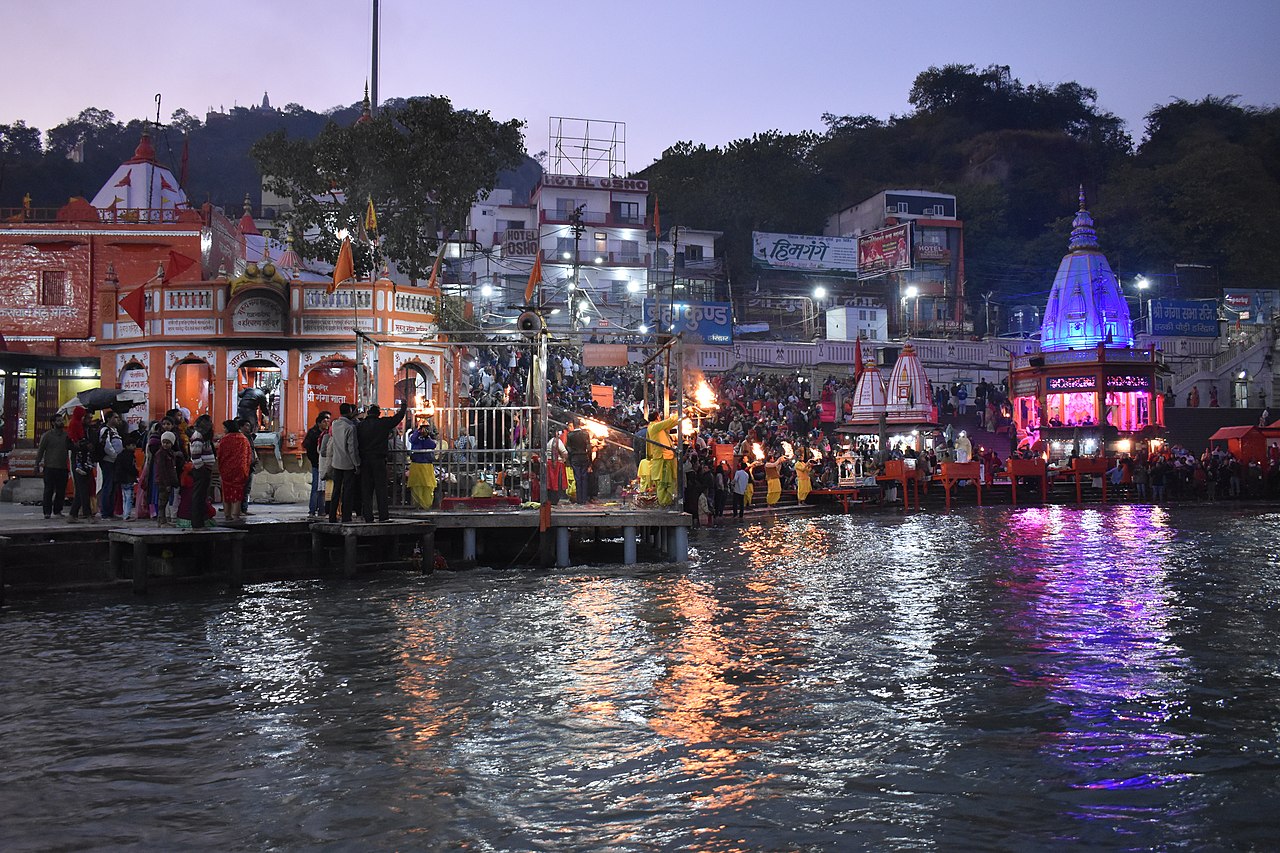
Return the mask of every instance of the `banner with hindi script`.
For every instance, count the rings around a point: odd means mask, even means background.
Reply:
[[[652,326],[660,326],[661,332],[669,334],[683,334],[685,342],[717,345],[733,345],[732,331],[733,315],[731,304],[726,302],[662,302],[660,308],[656,308],[654,298],[644,300],[643,307],[645,322]]]
[[[847,237],[822,236],[753,232],[753,261],[758,266],[771,269],[779,269],[857,273],[857,242],[855,238]]]
[[[1219,333],[1218,310],[1217,301],[1212,299],[1186,300],[1162,298],[1154,298],[1149,301],[1149,316],[1148,333],[1155,336],[1217,337]]]
[[[912,237],[909,223],[876,231],[858,238],[858,270],[859,278],[867,278],[912,268],[913,264],[911,249]]]

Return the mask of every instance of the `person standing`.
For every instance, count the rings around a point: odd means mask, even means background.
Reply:
[[[67,481],[70,469],[70,460],[73,448],[71,440],[65,428],[64,416],[57,414],[50,419],[50,428],[41,436],[35,461],[36,469],[40,470],[43,463],[43,487],[42,506],[44,518],[62,517]]]
[[[216,461],[213,443],[213,430],[211,417],[206,414],[198,417],[192,427],[189,438],[189,447],[192,483],[191,492],[191,523],[193,529],[201,529],[205,527],[208,516],[207,507],[213,467]]]
[[[356,430],[357,424],[355,417],[356,407],[350,403],[341,403],[339,412],[341,416],[331,424],[329,441],[327,446],[330,470],[334,485],[328,513],[329,523],[338,522],[338,508],[341,503],[343,524],[351,522],[357,498],[360,463],[359,447]]]
[[[567,448],[559,432],[554,432],[548,441],[546,448],[547,482],[547,499],[551,505],[556,506],[565,495],[567,488],[566,462],[568,456]]]
[[[587,504],[590,496],[589,482],[591,458],[591,440],[589,432],[583,427],[580,421],[575,420],[572,425],[574,429],[570,432],[565,442],[570,466],[573,470],[575,483],[575,504]]]
[[[241,430],[241,425],[238,419],[231,419],[224,422],[224,434],[216,449],[216,456],[222,488],[222,494],[225,520],[231,522],[238,521],[242,516],[242,504],[252,459],[252,448]]]
[[[744,518],[745,498],[750,482],[750,477],[745,463],[740,463],[732,478],[732,512],[734,517],[738,519]]]
[[[68,517],[68,523],[76,523],[80,521],[81,516],[92,521],[97,520],[92,511],[91,496],[94,490],[93,483],[93,465],[87,434],[86,418],[87,412],[84,407],[76,406],[67,427],[67,434],[71,442],[71,468],[74,487],[74,494]]]
[[[361,481],[363,516],[366,523],[373,523],[374,499],[376,498],[379,522],[389,521],[389,485],[387,475],[388,445],[392,430],[405,418],[407,411],[407,401],[402,401],[396,417],[382,418],[380,407],[373,405],[369,407],[367,417],[357,426],[356,433],[360,465],[364,472]]]
[[[122,520],[127,521],[137,520],[135,504],[136,490],[139,473],[137,461],[136,443],[143,434],[139,432],[125,435],[122,440],[122,450],[117,455],[113,473],[115,482],[120,490],[122,501]]]
[[[101,447],[101,460],[99,464],[101,471],[101,489],[99,495],[100,516],[106,521],[114,517],[117,490],[118,488],[114,473],[116,459],[124,447],[120,431],[123,421],[117,413],[111,412],[99,432],[99,443]]]
[[[324,513],[324,491],[319,453],[321,439],[328,431],[333,417],[328,410],[319,412],[313,425],[305,435],[302,445],[311,467],[311,488],[308,518],[320,518]]]
[[[172,496],[180,481],[179,471],[181,462],[180,451],[176,450],[177,438],[176,434],[170,431],[162,434],[160,448],[153,457],[153,464],[155,468],[155,480],[158,491],[158,517],[157,522],[159,526],[166,526],[172,523],[168,513]]]
[[[429,509],[433,507],[437,481],[435,470],[435,453],[437,446],[432,427],[424,421],[409,435],[410,460],[408,477],[410,492],[414,502],[420,509]]]
[[[679,419],[678,412],[664,419],[655,410],[651,415],[651,422],[647,429],[647,444],[650,467],[649,477],[654,484],[657,504],[663,507],[669,506],[674,501],[676,484],[676,459],[670,430],[675,427]]]

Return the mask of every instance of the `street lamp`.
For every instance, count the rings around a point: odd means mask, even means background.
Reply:
[[[919,288],[913,285],[907,287],[903,292],[904,315],[907,300],[912,300],[912,314],[906,314],[906,329],[908,337],[911,335],[913,322],[913,315],[918,304],[917,300],[919,293]]]
[[[812,295],[812,305],[814,316],[814,324],[813,335],[815,339],[819,336],[822,327],[821,320],[821,304],[827,295],[827,289],[823,286],[819,285],[814,288]]]

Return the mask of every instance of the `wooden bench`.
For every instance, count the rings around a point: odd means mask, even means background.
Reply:
[[[387,522],[357,522],[343,523],[315,522],[310,526],[312,546],[312,566],[318,568],[324,560],[324,544],[326,538],[338,538],[342,541],[344,553],[343,569],[345,577],[353,577],[356,572],[357,549],[361,539],[380,539],[392,545],[396,538],[415,537],[421,546],[421,571],[428,573],[433,571],[435,558],[435,525],[424,521],[395,519]]]
[[[1082,504],[1082,476],[1091,478],[1096,476],[1101,478],[1101,499],[1103,504],[1107,504],[1108,479],[1106,475],[1109,467],[1107,458],[1085,458],[1081,457],[1075,459],[1072,467],[1066,470],[1067,476],[1074,476],[1076,489],[1077,504]]]
[[[971,481],[975,484],[977,491],[977,505],[982,507],[981,463],[974,461],[970,462],[942,462],[940,468],[940,480],[944,488],[946,509],[950,510],[951,504],[951,491],[960,481]]]
[[[1040,456],[1028,459],[1010,457],[1006,462],[1006,473],[1010,481],[1012,505],[1016,508],[1018,503],[1017,498],[1018,478],[1038,478],[1040,482],[1041,503],[1047,503],[1049,477],[1045,461]]]
[[[916,500],[916,509],[920,508],[921,489],[920,485],[921,481],[919,470],[907,464],[906,460],[898,459],[886,460],[884,472],[875,478],[880,484],[890,483],[896,485],[901,485],[903,492],[903,512],[910,510],[911,506],[911,495],[909,487],[914,485]]]
[[[227,541],[230,545],[230,562],[227,574],[232,588],[241,587],[243,575],[243,545],[247,531],[225,528],[207,527],[199,530],[162,528],[115,529],[108,531],[110,567],[117,578],[120,574],[123,545],[133,545],[133,590],[138,593],[146,593],[149,578],[148,553],[151,546],[170,546],[176,548],[196,549],[207,554],[216,542]]]

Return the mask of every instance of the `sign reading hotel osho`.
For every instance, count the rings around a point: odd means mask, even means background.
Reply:
[[[768,268],[785,269],[839,271],[857,273],[857,243],[854,238],[842,237],[784,234],[764,232],[753,232],[753,258],[756,264]]]
[[[910,224],[903,224],[873,232],[858,238],[858,258],[857,265],[859,278],[866,278],[912,268]]]
[[[502,249],[503,257],[531,257],[537,254],[539,246],[538,232],[534,229],[507,229],[503,235]]]
[[[725,345],[732,345],[732,306],[725,302],[677,302],[673,304],[664,302],[661,306],[659,319],[662,333],[683,334],[686,342]],[[655,299],[644,299],[643,309],[646,322],[653,324],[655,320]]]
[[[1217,337],[1219,335],[1218,306],[1216,300],[1187,300],[1156,298],[1149,301],[1149,334],[1159,336]]]

